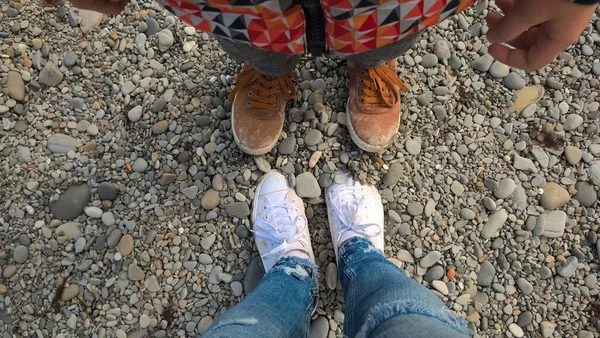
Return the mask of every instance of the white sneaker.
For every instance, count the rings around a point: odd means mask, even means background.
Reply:
[[[288,180],[280,172],[272,171],[265,175],[256,190],[256,194],[253,204],[252,219],[256,242],[266,273],[274,266],[280,258],[290,255],[308,259],[314,263],[315,261],[310,239],[308,224],[302,199],[296,193],[290,186]]]
[[[338,171],[333,184],[326,189],[325,200],[327,205],[330,228],[335,253],[337,259],[339,245],[349,239],[358,236],[366,238],[377,248],[383,251],[384,247],[384,213],[380,195],[375,187],[371,185],[362,185],[345,172]]]

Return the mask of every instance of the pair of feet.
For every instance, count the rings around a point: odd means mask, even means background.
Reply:
[[[271,171],[265,175],[258,186],[253,204],[252,220],[256,242],[266,273],[283,257],[288,256],[295,256],[307,259],[315,263],[303,201],[290,186],[286,177],[276,171]],[[325,190],[325,194],[331,235],[336,256],[337,257],[339,246],[350,238],[359,236],[369,239],[374,246],[383,251],[384,247],[384,216],[381,198],[376,188],[371,185],[362,185],[346,173],[338,172],[335,182]]]
[[[396,71],[396,61],[392,60],[380,66],[367,69],[348,61],[349,79],[349,97],[347,105],[347,119],[346,124],[353,141],[362,149],[370,152],[381,153],[393,142],[400,123],[400,90],[405,91],[409,90],[398,77]],[[286,103],[296,97],[296,89],[292,82],[293,73],[277,77],[260,74],[247,61],[237,79],[237,84],[230,94],[230,98],[233,102],[232,111],[232,127],[234,138],[241,150],[252,155],[261,155],[267,153],[276,145],[284,124]]]

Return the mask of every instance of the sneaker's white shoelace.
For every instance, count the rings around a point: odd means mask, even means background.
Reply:
[[[363,218],[359,211],[361,209],[365,206],[366,200],[364,195],[357,196],[357,191],[362,189],[360,187],[355,186],[341,189],[335,192],[331,190],[330,194],[333,207],[332,211],[342,224],[343,229],[339,232],[337,240],[338,245],[343,234],[348,231],[352,231],[361,235],[368,237],[376,237],[381,233],[382,229],[377,223],[367,221],[363,221]]]
[[[267,256],[275,255],[281,252],[287,252],[295,249],[306,250],[298,241],[295,241],[297,233],[298,222],[303,221],[305,226],[309,223],[305,216],[301,215],[291,218],[289,209],[293,209],[293,205],[288,205],[285,201],[278,203],[273,203],[268,198],[264,197],[262,212],[264,213],[263,217],[257,218],[255,221],[254,230],[255,236],[280,244],[260,256],[264,258]]]

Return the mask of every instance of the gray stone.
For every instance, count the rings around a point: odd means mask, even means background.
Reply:
[[[405,148],[408,153],[412,155],[417,155],[420,153],[421,149],[421,145],[420,140],[408,139],[407,140],[405,144]]]
[[[489,70],[490,76],[491,74],[494,78],[501,79],[505,78],[509,74],[510,70],[510,67],[497,61],[495,61],[492,65]]]
[[[413,216],[418,216],[422,214],[424,210],[424,208],[422,204],[418,202],[411,202],[407,207],[407,213]]]
[[[537,167],[535,165],[532,160],[521,156],[515,153],[514,158],[513,165],[515,169],[532,172],[533,173],[537,173],[538,171]]]
[[[160,286],[156,277],[157,276],[152,275],[146,280],[145,284],[148,291],[153,292],[157,292],[160,290]]]
[[[117,190],[115,186],[112,183],[108,182],[103,182],[98,185],[97,191],[98,195],[101,200],[108,200],[113,201],[116,199],[117,195]]]
[[[506,88],[514,90],[518,90],[524,87],[526,84],[525,80],[518,75],[517,73],[513,72],[511,72],[504,78],[503,83]]]
[[[542,168],[547,168],[549,164],[549,158],[545,151],[541,148],[537,146],[533,146],[531,149],[531,152],[534,157],[538,162]]]
[[[490,68],[491,67],[494,60],[492,56],[488,54],[486,54],[476,59],[471,62],[471,66],[476,70],[483,72],[487,72]]]
[[[505,199],[512,195],[516,187],[516,185],[513,179],[509,178],[506,178],[499,181],[498,185],[494,191],[494,193],[495,197],[501,199]]]
[[[244,288],[247,294],[251,293],[255,288],[263,277],[265,273],[261,259],[258,255],[249,263],[246,272],[243,283],[244,284]]]
[[[85,183],[81,185],[72,185],[60,196],[59,200],[50,203],[50,211],[56,219],[63,220],[71,220],[76,218],[82,214],[85,208],[90,201],[91,195],[89,188]]]
[[[25,98],[25,84],[21,75],[21,74],[15,71],[8,71],[8,77],[6,85],[8,92],[9,97],[17,101],[23,101]]]
[[[494,279],[496,271],[494,267],[489,261],[485,260],[484,261],[480,263],[480,269],[478,273],[477,271],[477,284],[480,286],[487,286],[491,285]]]
[[[540,332],[543,338],[547,338],[552,337],[555,330],[555,324],[552,323],[547,321],[543,321],[540,325]]]
[[[282,140],[279,144],[278,148],[278,152],[283,155],[287,155],[291,154],[294,150],[296,145],[296,138],[292,136],[291,136]]]
[[[488,197],[485,197],[482,202],[485,207],[490,211],[494,211],[496,210],[497,206],[494,200]]]
[[[420,260],[419,265],[423,268],[428,268],[432,266],[438,262],[441,258],[442,257],[441,252],[437,251],[431,251],[424,257]]]
[[[134,171],[140,173],[144,172],[148,168],[148,164],[146,160],[143,158],[139,157],[133,162],[132,169]]]
[[[520,313],[517,320],[517,324],[521,327],[525,327],[531,323],[533,319],[533,315],[531,311],[527,311]]]
[[[138,122],[141,118],[143,113],[143,109],[142,106],[138,105],[129,110],[128,115],[127,113],[128,119],[132,122]]]
[[[243,288],[243,284],[241,282],[237,281],[233,281],[230,286],[232,293],[235,297],[238,297],[242,295],[244,290]]]
[[[316,179],[312,173],[308,172],[304,172],[296,177],[296,192],[300,197],[313,198],[319,197],[321,194],[321,189]]]
[[[562,237],[563,233],[564,234],[567,217],[566,213],[561,210],[554,210],[546,214],[545,221],[545,226],[542,235],[546,237],[553,238]]]
[[[51,87],[54,87],[61,83],[64,77],[64,75],[54,63],[50,61],[48,61],[40,73],[38,79],[41,84]]]
[[[13,254],[13,258],[16,263],[21,264],[26,262],[29,256],[29,252],[27,247],[23,245],[18,245],[14,250]]]
[[[63,58],[63,65],[70,68],[77,64],[78,60],[78,55],[76,52],[72,51],[68,51],[64,53]]]
[[[457,196],[459,196],[463,194],[464,190],[464,186],[459,182],[455,180],[451,185],[451,191]]]
[[[335,290],[337,283],[337,266],[335,263],[331,262],[327,265],[325,276],[325,279],[327,287],[331,290]]]
[[[305,144],[308,146],[316,146],[322,139],[322,132],[316,129],[312,129],[307,132],[307,133],[304,138]]]
[[[545,220],[546,218],[546,214],[544,214],[537,217],[534,229],[533,228],[532,234],[535,236],[541,236],[543,233],[545,229],[545,224],[546,224]]]
[[[471,220],[475,219],[476,215],[474,211],[468,208],[462,208],[460,212],[460,216],[465,220]]]
[[[145,274],[143,270],[136,264],[135,263],[131,263],[128,267],[128,278],[133,281],[139,281],[144,279],[145,278]]]
[[[538,272],[540,276],[540,278],[544,280],[549,278],[552,276],[552,272],[548,267],[544,266],[542,266],[539,270]]]
[[[430,283],[434,280],[439,280],[443,278],[445,272],[443,267],[439,265],[435,265],[427,270],[427,271],[423,278],[428,282]]]
[[[164,29],[158,33],[158,46],[160,51],[163,52],[167,51],[174,43],[174,38],[173,34],[170,30],[166,29]]]
[[[403,166],[401,163],[397,162],[392,164],[386,173],[383,178],[383,182],[386,186],[391,187],[395,186],[399,181],[403,175]]]
[[[426,68],[430,68],[433,67],[438,64],[438,57],[434,54],[427,54],[422,57],[421,65]]]
[[[196,198],[199,189],[197,186],[193,185],[194,186],[191,186],[181,190],[181,193],[187,197],[188,199],[192,199]]]
[[[318,316],[315,320],[312,321],[310,326],[309,333],[309,338],[327,338],[327,337],[329,330],[329,322],[326,317],[322,316]]]
[[[250,213],[248,203],[244,202],[233,202],[235,203],[228,204],[225,208],[226,211],[229,216],[234,217],[241,219],[248,217]]]
[[[517,279],[517,284],[519,288],[523,294],[528,295],[532,293],[533,291],[533,287],[529,281],[528,281],[524,278],[521,278]]]
[[[582,206],[589,207],[593,205],[597,200],[598,195],[596,191],[593,186],[588,183],[583,181],[576,182],[575,188],[577,192],[574,197]]]
[[[499,236],[499,230],[501,229],[508,217],[508,212],[504,209],[502,209],[497,211],[489,217],[487,222],[485,223],[481,232],[481,236],[485,239],[488,239]]]
[[[272,169],[270,164],[264,157],[260,156],[257,156],[253,158],[258,169],[264,173],[267,173],[271,171],[271,169]]]
[[[570,114],[566,117],[564,125],[563,123],[564,130],[569,131],[577,129],[583,122],[583,117],[578,114]]]
[[[576,257],[575,256],[571,256],[566,259],[566,262],[557,267],[557,273],[561,276],[565,278],[569,278],[573,276],[577,270],[578,266],[578,261]]]
[[[148,36],[151,36],[155,34],[159,31],[160,27],[160,26],[157,20],[151,17],[147,17],[145,21],[147,28],[144,33]]]
[[[597,277],[595,273],[596,272],[593,272],[591,273],[585,277],[584,281],[586,286],[591,290],[596,289],[597,287]]]
[[[566,158],[570,165],[576,165],[581,161],[582,155],[582,151],[578,148],[574,146],[566,146],[564,152]]]
[[[451,53],[450,49],[449,44],[447,41],[443,40],[439,40],[435,42],[433,47],[434,53],[438,59],[445,60],[449,59],[451,57]]]
[[[78,144],[77,140],[70,136],[63,134],[57,133],[59,134],[54,134],[48,139],[47,143],[47,147],[52,153],[57,154],[66,154],[70,151],[77,152],[77,144]]]

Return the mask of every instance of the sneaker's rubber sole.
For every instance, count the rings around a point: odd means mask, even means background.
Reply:
[[[282,131],[284,123],[282,122],[280,129],[279,127],[279,132],[277,136],[268,146],[261,148],[256,149],[245,146],[240,140],[235,131],[235,97],[232,103],[232,132],[234,140],[237,145],[243,152],[248,154],[257,156],[259,155],[263,155],[267,153],[274,148],[278,141]]]

